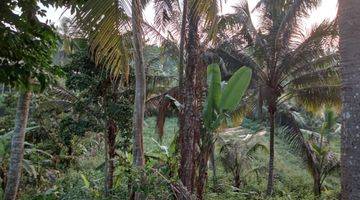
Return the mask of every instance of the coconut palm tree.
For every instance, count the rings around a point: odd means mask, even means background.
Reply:
[[[131,3],[127,1],[120,1],[110,0],[102,1],[90,0],[79,8],[74,21],[82,32],[89,37],[90,43],[90,51],[95,62],[98,65],[107,67],[115,76],[122,74],[126,81],[130,70],[130,60],[134,62],[135,86],[135,96],[133,134],[133,166],[141,171],[145,164],[143,141],[143,127],[145,106],[146,90],[146,81],[144,57],[143,53],[144,45],[144,33],[143,28],[146,27],[146,32],[155,32],[156,36],[162,35],[146,23],[144,21],[142,17],[142,10],[149,1],[132,0]],[[135,191],[133,199],[141,199],[141,194]],[[170,1],[157,1],[157,4],[166,5]],[[128,45],[127,41],[132,37],[132,45]],[[131,47],[134,49],[132,56],[129,56]],[[158,8],[162,10],[163,6]]]
[[[221,53],[249,67],[253,68],[255,76],[253,86],[261,96],[258,100],[264,101],[268,111],[270,128],[269,157],[269,166],[267,194],[271,195],[273,191],[274,179],[274,150],[275,116],[281,103],[290,99],[294,99],[301,105],[311,110],[315,110],[325,104],[338,105],[340,101],[338,94],[340,84],[337,71],[337,53],[333,50],[332,40],[337,37],[336,23],[331,21],[325,21],[313,27],[309,33],[302,30],[301,19],[309,15],[310,10],[319,5],[320,0],[308,0],[289,1],[283,0],[273,1],[261,0],[253,10],[260,14],[261,22],[258,28],[254,26],[247,1],[243,1],[236,9],[235,14],[226,15],[220,20],[219,25],[223,31],[217,35],[228,38],[222,44],[218,44]]]
[[[360,7],[360,2],[355,0],[339,0],[339,10],[340,42],[341,65],[342,85],[342,96],[343,104],[342,125],[341,150],[341,182],[342,194],[341,198],[345,200],[350,199],[360,199],[360,182],[358,181],[360,176],[360,160],[359,156],[360,151],[359,147],[360,143],[359,136],[359,114],[360,110],[359,103],[360,84],[357,80],[358,72],[360,65],[360,35],[356,33],[359,31]]]
[[[142,27],[141,25],[143,20],[142,15],[141,3],[140,0],[132,0],[132,22],[133,46],[135,50],[133,55],[135,67],[135,99],[134,112],[133,135],[133,156],[134,158],[133,163],[134,167],[139,168],[141,171],[145,164],[144,150],[143,143],[143,128],[145,107],[146,87],[145,64],[144,65],[143,47],[144,43]],[[139,200],[143,198],[140,193],[134,192],[134,200]]]

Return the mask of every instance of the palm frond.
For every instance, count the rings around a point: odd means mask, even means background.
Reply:
[[[263,152],[268,154],[269,152],[269,150],[267,146],[261,143],[257,143],[255,144],[250,148],[249,149],[247,153],[248,156],[253,156],[254,153],[260,150]]]
[[[219,18],[218,14],[219,14],[221,4],[223,0],[193,0],[195,1],[191,1],[190,7],[189,5],[190,11],[189,16],[194,17],[194,16],[198,16],[203,17],[204,21],[205,30],[207,30],[207,40],[212,41],[214,40],[218,29],[218,24]]]
[[[290,89],[289,93],[290,93],[293,98],[294,96],[294,98],[298,104],[304,106],[307,110],[312,112],[316,112],[323,108],[324,105],[332,106],[337,107],[337,108],[341,106],[341,98],[340,96],[341,86],[340,84],[338,85],[323,85],[317,86],[305,87],[298,89]]]
[[[154,2],[154,6],[155,16],[154,23],[158,29],[160,31],[164,31],[166,26],[170,21],[172,17],[173,7],[174,1],[176,4],[176,1],[172,0],[155,0]]]
[[[321,182],[323,182],[326,178],[327,176],[336,174],[340,172],[340,162],[333,152],[328,152],[325,158],[325,162],[323,167],[323,171],[321,175]]]
[[[277,43],[283,48],[287,46],[290,39],[292,35],[292,33],[297,32],[299,28],[299,24],[301,23],[301,19],[305,17],[308,17],[310,11],[315,8],[320,5],[321,0],[294,0],[292,4],[288,8],[286,13],[282,20],[280,25],[277,31]]]
[[[85,34],[89,38],[91,55],[96,65],[106,67],[116,76],[123,74],[127,77],[129,73],[129,60],[131,56],[129,49],[132,47],[131,39],[129,34],[130,28],[129,19],[130,21],[129,13],[130,9],[128,0],[117,1],[113,0],[95,1],[97,0],[89,0],[77,10],[73,23],[77,26],[79,30]]]
[[[326,55],[325,49],[329,47],[334,47],[332,43],[338,35],[336,21],[331,21],[325,20],[321,23],[313,27],[309,34],[305,34],[302,32],[297,33],[296,35],[292,36],[289,46],[294,51],[290,51],[287,55],[284,56],[283,62],[282,60],[283,68],[281,69],[285,69],[293,65],[300,63],[304,60],[310,62],[318,58]]]
[[[290,111],[286,110],[282,110],[277,114],[281,116],[282,120],[280,125],[283,126],[282,131],[278,132],[280,136],[288,142],[290,147],[299,155],[301,156],[308,169],[313,176],[317,172],[318,168],[317,169],[318,162],[315,156],[311,146],[305,139],[302,133],[298,124]]]
[[[297,84],[301,83],[299,81],[303,78],[317,77],[320,79],[328,78],[332,78],[339,79],[339,77],[337,73],[338,71],[339,61],[339,57],[337,53],[329,53],[331,54],[326,54],[319,57],[309,62],[301,62],[299,63],[291,70],[286,78],[290,78],[289,82],[293,84]]]

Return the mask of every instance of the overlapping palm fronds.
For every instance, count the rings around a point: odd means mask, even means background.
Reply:
[[[236,7],[238,13],[226,15],[220,20],[220,24],[224,29],[218,36],[228,38],[225,43],[219,44],[217,52],[226,61],[241,63],[254,69],[254,74],[257,78],[258,85],[267,90],[274,90],[275,91],[264,95],[279,95],[278,100],[278,104],[294,97],[299,104],[304,106],[310,110],[315,111],[321,109],[323,105],[327,104],[339,107],[340,101],[339,93],[338,54],[334,49],[336,49],[337,26],[336,21],[330,21],[326,20],[319,24],[314,26],[308,33],[301,29],[301,19],[309,14],[310,9],[318,6],[318,1],[307,1],[301,0],[292,2],[284,1],[280,1],[276,4],[263,0],[253,9],[262,14],[263,20],[272,22],[270,27],[264,21],[257,30],[252,23],[251,14],[246,0]],[[278,47],[273,36],[273,32],[277,32],[278,43],[281,43]],[[274,25],[274,23],[279,25],[280,27]]]
[[[315,195],[320,195],[324,181],[330,175],[339,172],[340,164],[338,157],[333,153],[329,147],[329,139],[332,132],[336,131],[336,119],[335,112],[328,108],[324,111],[323,123],[318,132],[310,131],[304,131],[300,126],[294,115],[293,111],[289,111],[289,109],[283,109],[279,112],[279,116],[281,119],[281,124],[284,128],[279,129],[279,135],[289,142],[290,146],[297,154],[301,156],[303,160],[314,180],[314,191]],[[305,134],[311,132],[310,137],[305,137]]]
[[[93,59],[97,65],[107,68],[113,75],[118,76],[121,74],[127,77],[130,71],[130,66],[132,58],[131,25],[131,2],[127,0],[122,0],[118,1],[114,0],[106,0],[102,1],[90,0],[77,8],[73,24],[78,27],[80,33],[89,38],[90,48],[89,48]],[[172,17],[172,8],[175,1],[169,0],[157,0],[154,5],[156,12],[163,14],[157,17],[156,22],[164,26],[170,19],[170,14]],[[164,34],[164,32],[156,28],[152,25],[144,21],[143,20],[142,24],[146,37],[153,37],[161,43],[169,40]],[[142,1],[143,10],[148,5],[149,1]]]
[[[336,20],[332,21],[326,20],[315,26],[307,33],[302,27],[302,20],[309,15],[310,11],[319,5],[320,0],[296,0],[292,1],[282,0],[273,1],[267,0],[261,0],[255,7],[253,11],[260,15],[260,24],[255,29],[251,19],[251,13],[245,0],[236,8],[239,12],[226,16],[220,21],[224,29],[219,33],[219,37],[226,38],[224,44],[218,44],[219,48],[225,44],[228,48],[220,53],[225,55],[224,59],[231,58],[238,62],[249,65],[254,69],[255,89],[257,88],[259,95],[259,106],[263,100],[268,108],[271,130],[271,138],[273,138],[275,126],[273,119],[280,104],[294,98],[298,104],[312,111],[320,110],[325,105],[340,106],[340,84],[337,65],[336,39],[338,34]],[[273,157],[274,153],[270,153],[269,178],[267,193],[271,194],[273,190]],[[270,151],[274,151],[274,140],[270,139]]]

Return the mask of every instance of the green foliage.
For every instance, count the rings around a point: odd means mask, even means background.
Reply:
[[[221,88],[221,79],[220,68],[218,64],[213,64],[208,66],[207,74],[208,86],[208,94],[206,98],[206,102],[204,108],[204,122],[207,129],[212,132],[218,128],[222,122],[226,115],[234,111],[238,107],[241,100],[250,83],[252,71],[250,68],[244,67],[240,68],[230,79],[222,91]]]
[[[206,103],[204,107],[204,122],[207,127],[211,127],[211,125],[216,117],[216,113],[214,112],[219,112],[220,110],[219,105],[220,107],[221,91],[221,75],[219,66],[216,64],[212,64],[207,67],[207,77],[208,91],[207,96]]]
[[[15,111],[16,105],[16,95],[12,93],[7,93],[9,94],[3,94],[1,95],[2,99],[0,103],[0,133],[1,135],[6,133],[12,130],[14,126]]]
[[[33,1],[25,4],[18,1],[11,1],[11,3],[2,2],[1,7],[0,18],[3,19],[0,24],[0,31],[2,35],[0,38],[0,57],[2,58],[0,62],[0,82],[4,83],[7,85],[21,89],[31,89],[35,91],[43,91],[46,85],[55,80],[54,77],[60,75],[61,73],[58,68],[52,65],[52,55],[56,45],[57,37],[52,27],[38,21],[36,14],[44,16],[44,11],[37,6],[37,1]],[[24,14],[18,14],[14,11],[16,7],[20,8]]]
[[[221,96],[220,105],[221,110],[230,111],[228,112],[234,111],[239,104],[242,98],[250,83],[252,75],[252,71],[250,68],[246,67],[242,67],[234,73],[226,85]]]
[[[234,179],[234,187],[240,188],[246,185],[249,179],[249,177],[254,178],[250,175],[255,174],[257,179],[260,174],[264,172],[265,166],[259,166],[253,167],[252,162],[257,158],[253,156],[259,151],[265,154],[268,154],[268,148],[263,144],[262,139],[263,135],[259,134],[249,135],[243,135],[238,138],[232,138],[228,140],[221,138],[218,140],[221,146],[220,153],[221,164],[222,164],[226,172],[231,172]]]

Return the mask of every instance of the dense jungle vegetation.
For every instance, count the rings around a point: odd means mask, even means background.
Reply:
[[[212,0],[1,0],[0,5],[0,198],[7,200],[48,200],[177,199],[181,200],[282,199],[327,199],[360,200],[360,81],[360,0],[339,0],[337,17],[313,25],[309,30],[303,27],[307,20],[321,4],[322,0],[255,0],[237,0],[232,12],[224,13],[221,8],[226,1]],[[49,7],[71,12],[71,18],[63,17],[58,26],[42,19],[49,17]],[[154,19],[145,19],[144,11],[150,8],[155,14]]]

